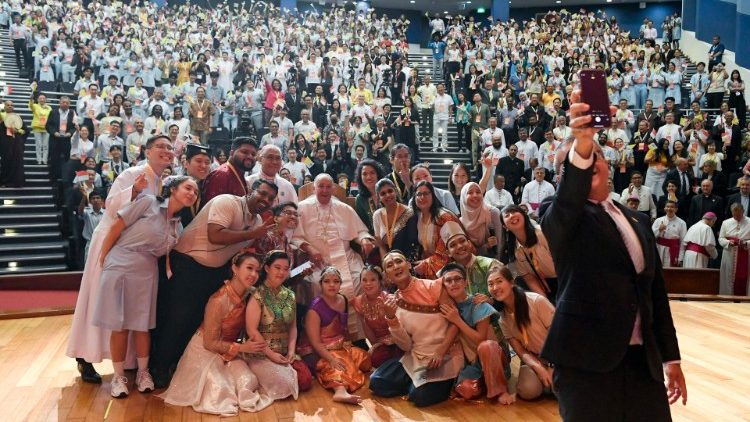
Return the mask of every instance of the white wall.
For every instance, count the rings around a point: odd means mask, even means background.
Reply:
[[[708,50],[711,48],[709,43],[699,40],[695,36],[695,32],[683,30],[680,42],[680,48],[684,54],[688,57],[695,63],[702,61],[707,64],[708,58]],[[745,81],[746,86],[745,99],[750,92],[750,70],[738,66],[735,62],[735,52],[726,49],[723,55],[723,61],[728,74],[736,69],[740,71],[741,78]]]

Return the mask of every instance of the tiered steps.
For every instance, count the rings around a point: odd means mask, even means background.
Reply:
[[[26,183],[25,187],[0,187],[0,275],[11,274],[63,271],[68,269],[67,262],[68,241],[63,237],[56,181],[52,181],[49,176],[48,166],[37,164],[35,157],[35,147],[33,135],[29,134],[25,145],[24,164]],[[20,77],[15,62],[14,52],[6,30],[0,30],[0,90],[10,86],[10,93],[3,98],[12,101],[16,112],[20,115],[26,124],[30,126],[32,116],[27,104],[31,93],[28,79]],[[52,97],[49,102],[54,108],[57,104],[57,98]]]

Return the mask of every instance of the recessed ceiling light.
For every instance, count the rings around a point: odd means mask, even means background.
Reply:
[[[411,4],[415,4],[417,2],[415,0],[411,0],[410,2]]]
[[[447,11],[442,12],[445,14],[446,14],[450,13]]]
[[[466,1],[466,4],[471,4],[471,1]]]
[[[611,0],[606,0],[607,3],[611,3],[613,1]]]
[[[561,0],[555,0],[557,1],[554,3],[559,4],[561,3]]]

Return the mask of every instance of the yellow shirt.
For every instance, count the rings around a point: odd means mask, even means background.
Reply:
[[[33,100],[29,100],[29,109],[33,112],[33,117],[31,127],[34,132],[45,132],[47,120],[51,111],[51,107],[47,105],[42,106],[38,104],[33,102]]]
[[[369,90],[365,88],[365,89],[360,90],[356,88],[352,88],[350,91],[350,96],[351,100],[355,103],[359,95],[363,95],[364,97],[365,103],[369,105],[373,103],[373,93]]]
[[[545,107],[552,107],[553,101],[556,99],[560,99],[560,95],[554,92],[550,94],[549,94],[545,92],[542,96],[542,102]]]

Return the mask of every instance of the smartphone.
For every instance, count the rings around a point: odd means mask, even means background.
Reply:
[[[600,70],[582,70],[579,72],[581,91],[581,101],[591,106],[588,113],[592,116],[590,127],[597,128],[607,128],[611,126],[610,104],[609,99],[605,72]]]

